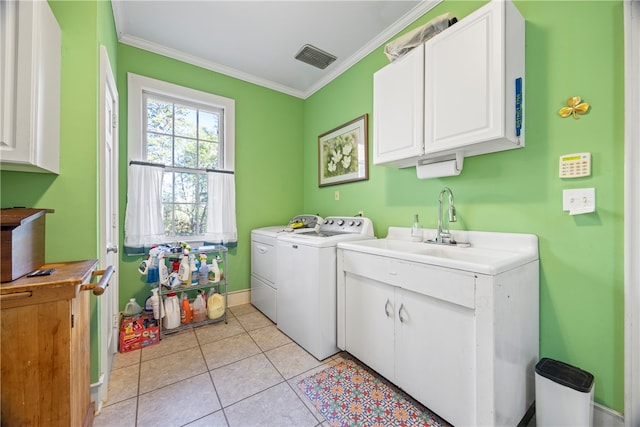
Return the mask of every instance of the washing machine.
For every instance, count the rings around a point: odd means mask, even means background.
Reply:
[[[336,278],[337,274],[336,255],[338,242],[371,239],[375,238],[372,221],[368,218],[360,217],[326,217],[318,229],[294,234],[280,233],[277,237],[277,268],[278,288],[276,301],[277,327],[288,336],[316,358],[322,360],[338,352],[336,332]]]
[[[265,227],[252,230],[251,235],[251,303],[271,320],[275,323],[277,322],[276,301],[277,287],[276,272],[277,268],[276,241],[278,235],[282,233],[292,234],[313,231],[318,228],[323,219],[317,215],[298,215],[290,220],[287,225]]]

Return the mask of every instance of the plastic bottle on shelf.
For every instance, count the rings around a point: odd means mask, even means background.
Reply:
[[[211,281],[216,282],[216,283],[220,281],[221,276],[220,271],[218,265],[217,259],[214,259],[212,263],[209,267],[209,274],[208,272]]]
[[[213,264],[217,264],[217,268],[219,271],[219,280],[221,280],[225,277],[224,274],[224,263],[220,256],[218,255],[215,260],[216,262]]]
[[[192,322],[201,322],[205,320],[207,316],[206,304],[202,297],[201,298],[200,293],[194,300],[192,304]]]
[[[184,292],[181,296],[180,315],[180,322],[183,324],[187,324],[191,323],[192,319],[192,312],[189,300]]]
[[[169,286],[169,272],[164,259],[164,254],[162,251],[159,256],[159,279],[160,285],[167,286]]]
[[[147,271],[147,278],[146,282],[152,287],[156,287],[159,286],[159,255],[157,250],[152,249],[150,252],[150,264]]]
[[[163,325],[165,329],[173,329],[179,326],[181,322],[180,305],[177,295],[173,291],[165,297],[164,302],[164,314]]]
[[[192,254],[190,257],[190,276],[191,286],[197,286],[199,282],[199,277],[197,263],[196,265],[195,255]]]
[[[189,253],[187,250],[185,250],[179,267],[178,275],[180,279],[183,286],[189,286],[191,282],[190,272]]]
[[[152,294],[150,298],[151,305],[152,307],[153,315],[155,319],[159,319],[162,317],[161,312],[161,303],[160,298],[158,294],[158,288],[153,288],[152,290]]]
[[[210,319],[218,319],[224,314],[225,310],[225,304],[224,297],[220,293],[216,293],[213,289],[210,292],[209,297],[207,303],[207,314]]]
[[[200,256],[200,267],[198,272],[199,284],[201,285],[205,285],[208,283],[209,279],[209,267],[207,264],[207,256],[205,253],[201,253]]]
[[[133,316],[141,313],[143,309],[142,308],[137,302],[135,298],[131,298],[125,307],[123,315],[128,316]]]

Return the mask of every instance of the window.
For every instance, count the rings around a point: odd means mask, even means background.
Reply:
[[[233,133],[234,117],[234,104],[233,100],[129,73],[129,130],[128,134],[129,160],[165,165],[162,182],[162,202],[164,233],[167,241],[200,241],[207,232],[207,214],[209,194],[207,183],[207,169],[233,171],[234,143]]]

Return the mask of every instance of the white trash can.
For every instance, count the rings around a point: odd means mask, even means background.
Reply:
[[[593,427],[593,394],[594,376],[588,372],[562,362],[547,358],[542,358],[535,367],[536,425],[541,427],[554,426]]]

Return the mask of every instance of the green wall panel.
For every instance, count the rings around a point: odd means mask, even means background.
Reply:
[[[410,226],[414,213],[419,213],[424,227],[436,228],[437,220],[437,197],[444,185],[451,187],[455,196],[458,218],[452,229],[532,233],[538,235],[541,264],[540,301],[540,355],[559,359],[590,371],[596,378],[595,400],[622,413],[624,400],[623,364],[623,173],[624,123],[622,3],[618,1],[515,1],[526,21],[526,53],[525,104],[526,148],[467,158],[461,176],[427,180],[417,180],[415,168],[397,169],[374,166],[370,158],[370,177],[368,181],[319,188],[317,180],[317,135],[368,112],[372,129],[372,74],[388,62],[381,47],[305,101],[304,120],[304,209],[326,215],[351,215],[361,210],[374,221],[376,236],[385,237],[388,226]],[[562,211],[562,189],[596,187],[597,212],[573,217]],[[588,151],[593,155],[592,176],[573,180],[558,179],[558,158],[561,154]],[[446,0],[407,29],[412,28],[446,12],[462,18],[486,2],[460,2]],[[557,111],[566,104],[566,99],[577,94],[591,104],[591,110],[578,120],[558,117]],[[464,100],[460,100],[461,120],[464,116]],[[333,200],[335,190],[340,191],[340,201]],[[369,133],[370,157],[372,137]]]

